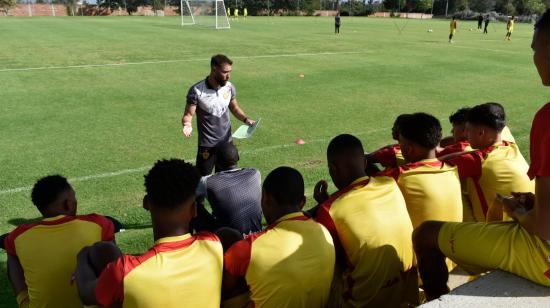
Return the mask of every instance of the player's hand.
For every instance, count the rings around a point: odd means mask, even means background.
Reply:
[[[512,195],[524,209],[528,211],[532,209],[534,207],[535,201],[535,194],[534,194],[530,192],[522,192],[524,193],[518,192],[512,192]]]
[[[255,120],[248,118],[247,118],[245,122],[245,124],[246,124],[250,126],[254,125],[256,122]]]
[[[316,201],[320,204],[324,203],[325,201],[329,199],[329,195],[327,191],[328,187],[328,183],[324,180],[321,180],[315,185],[314,190],[313,196]]]
[[[191,125],[184,125],[183,129],[182,130],[183,135],[186,137],[190,137],[192,133],[192,129],[193,130]]]
[[[516,219],[517,210],[518,211],[525,211],[517,198],[510,196],[504,196],[499,193],[497,193],[495,200],[495,202],[498,202],[502,204],[502,208],[504,212],[505,213],[510,217],[514,219]]]

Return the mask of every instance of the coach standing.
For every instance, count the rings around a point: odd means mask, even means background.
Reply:
[[[196,111],[197,115],[198,139],[198,150],[196,162],[197,167],[203,176],[211,174],[213,169],[216,164],[216,148],[226,143],[232,143],[230,118],[228,109],[238,119],[250,126],[257,122],[247,117],[244,112],[237,103],[235,86],[229,81],[232,69],[233,62],[225,55],[218,54],[211,58],[211,70],[209,75],[205,79],[194,84],[189,90],[187,95],[185,111],[182,120],[183,127],[182,131],[185,137],[190,137],[192,132],[192,118]]]

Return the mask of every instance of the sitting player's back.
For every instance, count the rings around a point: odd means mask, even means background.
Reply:
[[[534,192],[534,182],[530,180],[527,174],[529,167],[523,156],[520,152],[518,146],[514,143],[504,141],[484,151],[477,151],[469,155],[477,155],[481,156],[481,175],[479,178],[471,177],[467,179],[467,191],[473,206],[474,215],[478,221],[482,221],[493,204],[497,192],[508,197],[513,192]]]
[[[162,238],[156,241],[154,246],[141,256],[124,255],[108,265],[97,280],[95,294],[100,305],[109,306],[115,303],[123,303],[125,307],[219,307],[220,297],[223,255],[221,244],[216,236],[210,233],[200,233],[193,236],[189,234],[178,236]]]
[[[23,225],[11,232],[5,241],[7,253],[11,256],[17,257],[23,269],[27,286],[30,306],[67,307],[79,307],[83,306],[78,296],[76,286],[70,284],[70,280],[76,266],[76,256],[82,248],[102,240],[114,241],[114,228],[112,222],[100,215],[91,214],[82,216],[69,216],[61,215],[44,219],[36,223]]]
[[[302,213],[298,212],[281,217],[273,226],[265,231],[255,234],[233,246],[226,255],[226,269],[236,274],[237,267],[241,267],[242,261],[232,260],[232,254],[249,254],[249,264],[244,275],[247,284],[250,288],[250,298],[255,307],[323,307],[328,299],[333,273],[335,258],[334,248],[331,236],[325,228],[310,218],[305,217]]]
[[[414,228],[418,227],[421,223],[427,220],[456,221],[462,221],[462,201],[460,181],[457,168],[448,165],[438,160],[433,160],[414,163],[405,165],[402,172],[399,176],[397,182],[404,196],[409,214]]]
[[[264,181],[262,206],[266,220],[270,225],[266,230],[252,235],[234,244],[225,254],[225,268],[227,277],[243,277],[250,290],[250,299],[254,307],[286,307],[290,308],[325,307],[329,297],[335,262],[335,252],[332,237],[326,228],[311,218],[305,216],[301,211],[305,202],[303,180],[298,171],[288,167],[280,167],[271,172]]]
[[[51,175],[40,179],[35,184],[31,193],[31,200],[43,217],[41,221],[19,226],[5,237],[4,246],[8,255],[8,271],[11,284],[17,296],[17,301],[20,306],[41,307],[83,307],[79,298],[76,286],[70,284],[71,278],[76,266],[76,257],[79,251],[84,247],[99,241],[114,241],[114,224],[105,217],[94,214],[77,216],[77,201],[75,192],[65,177],[58,175]]]
[[[399,138],[399,142],[402,153],[407,163],[399,167],[386,170],[383,174],[393,176],[404,196],[409,214],[414,228],[418,227],[423,222],[429,220],[462,221],[462,201],[460,181],[457,168],[440,161],[436,157],[437,147],[441,140],[442,130],[439,120],[433,116],[425,113],[415,113],[410,115],[401,122],[401,128]]]
[[[413,230],[403,197],[395,181],[389,177],[360,178],[353,184],[351,189],[334,201],[330,200],[322,205],[318,218],[321,223],[334,225],[349,265],[342,278],[344,285],[344,299],[349,305],[358,307],[397,306],[404,301],[404,297],[416,286],[413,284],[409,286],[406,272],[413,268],[413,256],[411,235]]]

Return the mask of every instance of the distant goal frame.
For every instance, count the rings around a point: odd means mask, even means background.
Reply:
[[[194,3],[214,3],[215,9],[215,21],[213,26],[216,29],[230,29],[231,27],[229,20],[229,16],[227,15],[227,11],[225,5],[224,0],[180,0],[180,8],[181,22],[181,26],[187,26],[196,25],[209,26],[198,22],[196,17],[198,17],[192,9]],[[219,18],[225,18],[225,25],[221,25]],[[191,21],[184,21],[185,17],[191,16]],[[189,15],[184,15],[184,7],[189,13]],[[220,8],[220,3],[221,5],[221,11]]]

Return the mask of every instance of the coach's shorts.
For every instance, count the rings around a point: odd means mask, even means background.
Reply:
[[[456,223],[450,222],[444,224],[439,232],[438,242],[440,249],[444,254],[466,270],[473,274],[477,274],[488,270],[499,269],[510,272],[550,288],[550,243],[530,234],[516,222],[476,223]]]

